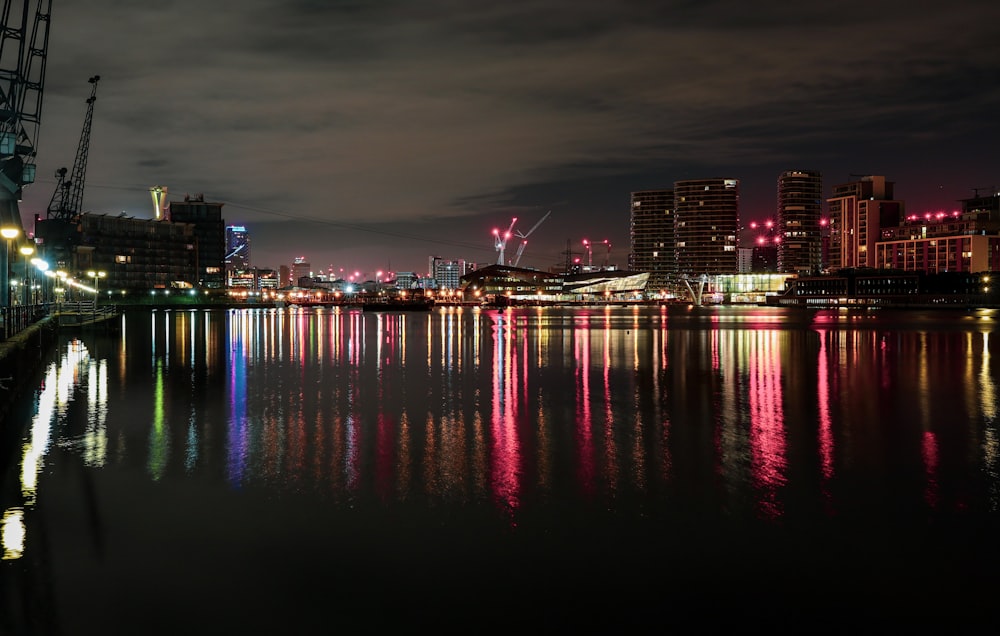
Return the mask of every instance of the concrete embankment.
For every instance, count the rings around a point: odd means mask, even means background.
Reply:
[[[0,343],[0,430],[6,430],[8,425],[7,416],[14,401],[25,391],[33,386],[31,380],[37,377],[42,361],[54,345],[57,333],[57,323],[52,317],[46,317]]]

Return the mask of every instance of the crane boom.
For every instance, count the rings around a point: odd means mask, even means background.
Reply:
[[[513,264],[516,268],[518,265],[522,254],[527,244],[527,237],[537,229],[539,225],[548,218],[552,211],[548,211],[534,226],[525,233],[517,232],[517,234],[522,240],[521,244],[519,245],[515,260]]]
[[[66,168],[60,168],[56,174],[58,182],[47,210],[47,218],[55,220],[68,221],[81,212],[83,195],[89,151],[89,144],[93,118],[93,111],[97,87],[100,76],[96,75],[87,80],[92,84],[91,94],[87,101],[87,110],[79,143],[70,178],[66,179]]]

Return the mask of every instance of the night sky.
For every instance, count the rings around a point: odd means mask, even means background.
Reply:
[[[671,187],[675,180],[711,177],[740,178],[742,221],[773,216],[778,174],[787,169],[820,170],[825,192],[862,174],[883,174],[894,183],[909,212],[957,209],[959,200],[1000,187],[1000,3],[976,0],[807,3],[726,1],[599,1],[469,2],[464,0],[350,1],[181,0],[157,2],[53,2],[36,183],[27,189],[20,208],[26,226],[49,205],[57,168],[73,166],[93,77],[100,74],[83,201],[84,211],[152,218],[151,185],[168,187],[168,201],[202,193],[207,201],[223,202],[226,223],[246,225],[252,235],[253,265],[275,268],[303,255],[317,269],[426,271],[428,256],[495,263],[493,227],[528,231],[548,210],[552,213],[531,235],[520,265],[545,269],[564,261],[566,250],[582,252],[582,239],[611,241],[610,262],[627,265],[630,191]]]

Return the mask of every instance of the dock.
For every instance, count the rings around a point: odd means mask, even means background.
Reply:
[[[111,328],[116,324],[115,319],[119,318],[122,314],[118,307],[112,304],[98,305],[93,300],[60,304],[52,314],[58,328]]]

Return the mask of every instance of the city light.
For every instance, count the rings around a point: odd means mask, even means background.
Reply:
[[[23,303],[27,305],[31,304],[30,291],[31,293],[31,284],[28,266],[30,256],[35,253],[35,248],[30,245],[24,245],[19,250],[23,257],[23,269],[22,286],[24,291],[23,294]]]
[[[96,309],[99,298],[99,281],[107,276],[107,273],[104,271],[99,271],[91,270],[87,272],[87,276],[94,280],[94,285],[93,292],[95,296],[94,300]]]

